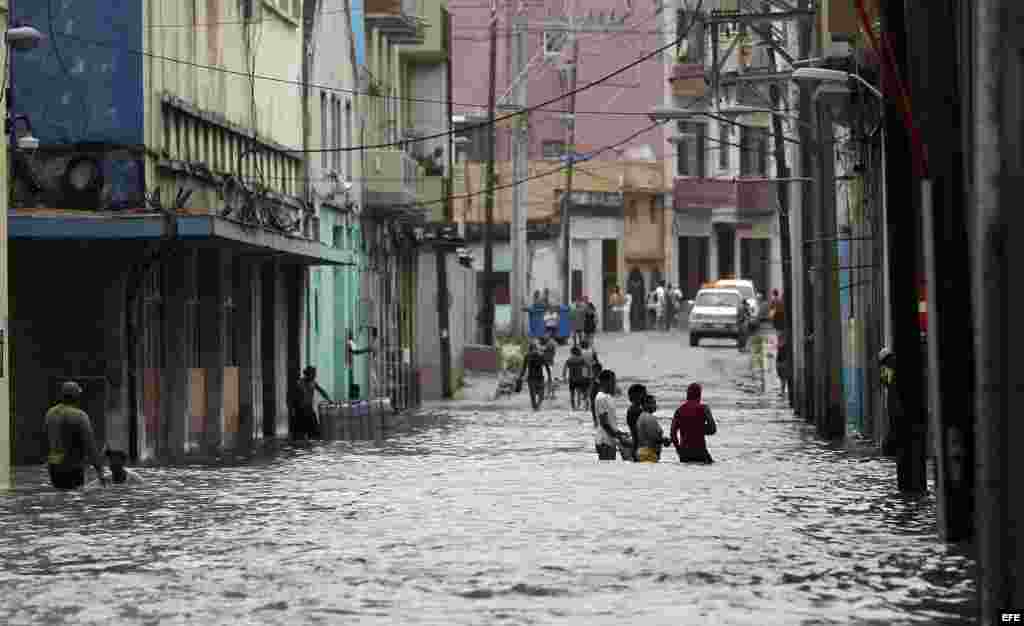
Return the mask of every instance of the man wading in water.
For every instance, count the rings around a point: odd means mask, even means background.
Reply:
[[[294,401],[296,405],[294,409],[295,420],[293,433],[293,437],[297,439],[307,439],[319,437],[319,422],[314,404],[315,394],[319,393],[326,401],[331,402],[330,398],[326,392],[316,381],[317,369],[309,365],[303,372],[303,378],[298,382]]]
[[[68,381],[61,385],[61,401],[47,412],[45,419],[49,445],[48,466],[52,485],[58,489],[77,489],[85,485],[85,465],[90,462],[95,469],[99,483],[105,486],[110,481],[105,477],[100,454],[96,444],[90,418],[78,405],[82,390],[76,382]]]
[[[628,435],[624,432],[617,430],[615,426],[616,420],[613,394],[615,389],[615,374],[610,370],[603,370],[598,377],[600,390],[596,395],[594,401],[594,422],[593,420],[595,445],[599,460],[615,460],[618,441]]]
[[[670,434],[671,442],[675,447],[681,462],[693,462],[711,464],[713,460],[706,447],[705,435],[714,435],[717,430],[717,426],[708,407],[701,402],[702,390],[701,385],[697,383],[691,383],[687,390],[687,401],[676,410],[671,426]]]
[[[552,378],[551,369],[546,359],[540,352],[535,344],[531,343],[523,363],[523,367],[519,376],[520,386],[525,375],[526,375],[529,392],[533,409],[538,410],[545,396],[544,372],[547,371],[547,380],[550,385]]]

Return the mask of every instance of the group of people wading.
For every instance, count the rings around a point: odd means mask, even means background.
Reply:
[[[658,408],[655,397],[641,384],[631,385],[626,393],[631,404],[626,412],[627,432],[617,429],[614,399],[615,375],[611,370],[603,370],[599,378],[601,388],[593,403],[593,423],[596,452],[600,460],[615,460],[618,454],[623,460],[650,463],[659,462],[663,447],[674,446],[680,462],[710,464],[713,460],[707,448],[706,436],[716,434],[717,426],[709,407],[702,402],[702,386],[697,383],[690,384],[687,390],[687,400],[675,410],[667,438],[655,415]]]

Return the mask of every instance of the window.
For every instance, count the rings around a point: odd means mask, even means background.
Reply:
[[[719,124],[719,168],[722,170],[729,170],[729,146],[730,127],[726,122],[722,121]]]
[[[341,154],[338,150],[341,145],[341,110],[340,99],[336,97],[332,97],[332,150],[332,167],[334,171],[339,172],[341,165]]]
[[[542,142],[542,156],[546,159],[559,159],[566,154],[566,145],[564,141],[552,140]]]
[[[752,127],[742,127],[741,132],[741,176],[764,177],[768,175],[768,144],[769,138],[767,129]]]
[[[351,147],[353,144],[353,118],[351,100],[346,100],[345,107],[345,147]],[[350,150],[345,152],[345,174],[347,180],[351,180],[353,176],[352,163],[352,151]]]
[[[328,112],[328,98],[326,93],[321,93],[321,149],[326,149],[328,145],[329,115]],[[328,153],[325,151],[321,153],[321,165],[323,169],[328,169]]]
[[[705,162],[706,128],[703,123],[684,121],[679,121],[679,135],[677,143],[677,175],[684,176],[705,177]]]

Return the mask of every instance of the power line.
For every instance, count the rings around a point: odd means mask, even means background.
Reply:
[[[608,81],[612,78],[676,46],[679,42],[671,42],[599,78],[573,90],[517,112],[504,115],[482,122],[469,125],[457,131],[452,130],[399,141],[348,147],[312,149],[291,149],[286,152],[293,153],[348,152],[367,149],[377,149],[402,146],[412,143],[450,136],[458,132],[464,132],[483,127],[537,110]],[[228,74],[292,85],[303,86],[303,82],[256,74],[247,74],[225,68],[204,65],[180,59],[158,55],[144,51],[125,48],[106,42],[79,37],[65,33],[57,33],[63,37],[102,47],[108,47],[152,58],[174,62],[197,68],[223,72]],[[324,89],[363,95],[363,92],[338,88],[325,88]],[[693,24],[691,20],[690,28],[680,35],[680,40],[686,36]],[[412,101],[421,101],[424,99],[403,98]]]

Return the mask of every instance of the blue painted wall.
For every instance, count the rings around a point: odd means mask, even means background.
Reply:
[[[352,24],[356,54],[356,58],[357,66],[361,68],[365,66],[366,60],[366,40],[365,25],[364,0],[351,0]]]
[[[13,4],[13,17],[34,26],[48,36],[43,45],[32,51],[15,52],[11,57],[14,112],[30,115],[35,136],[45,145],[65,145],[83,142],[97,142],[124,145],[142,145],[144,141],[144,110],[142,50],[142,3],[137,0],[22,0]]]

